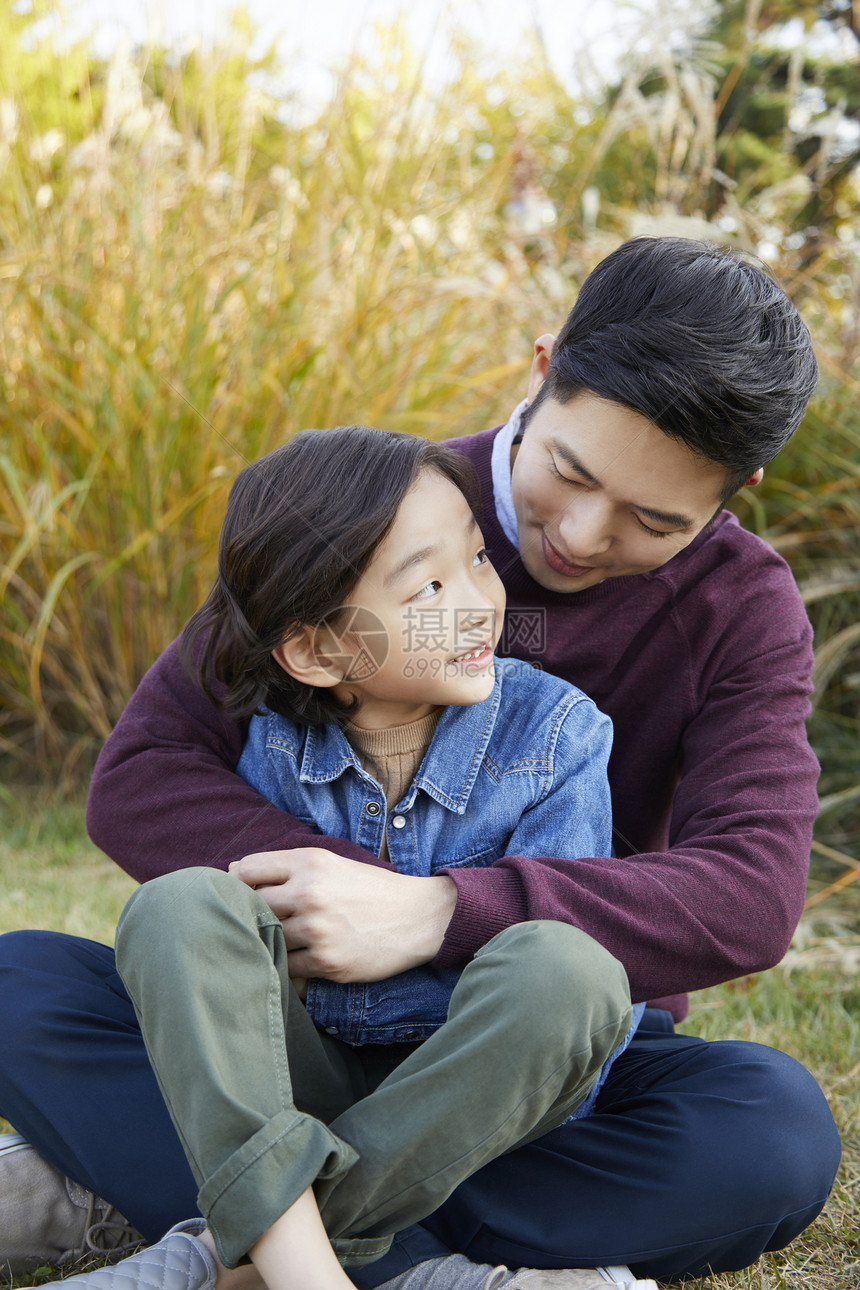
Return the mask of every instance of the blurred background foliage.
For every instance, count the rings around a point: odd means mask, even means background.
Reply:
[[[376,55],[343,67],[327,104],[303,112],[273,49],[259,56],[248,20],[237,13],[229,42],[205,54],[152,47],[100,60],[86,44],[59,47],[43,22],[52,0],[0,6],[0,751],[11,776],[73,783],[83,777],[139,678],[206,593],[226,490],[237,469],[300,428],[362,421],[444,439],[502,422],[523,391],[534,336],[559,326],[588,270],[623,239],[641,233],[682,233],[736,245],[764,257],[800,307],[815,337],[823,378],[804,425],[755,493],[745,490],[733,503],[740,517],[791,561],[816,628],[819,667],[811,737],[824,767],[815,863],[819,889],[860,873],[860,411],[857,398],[860,351],[860,78],[856,8],[847,0],[722,0],[687,16],[658,0],[648,8],[648,39],[638,39],[611,78],[585,77],[575,93],[554,75],[537,39],[514,67],[483,70],[466,35],[453,38],[446,84],[429,83],[417,53],[398,27],[380,32]]]

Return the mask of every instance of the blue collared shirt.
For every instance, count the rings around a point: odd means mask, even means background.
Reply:
[[[611,722],[586,695],[570,684],[518,660],[496,658],[494,691],[481,704],[446,707],[418,772],[403,798],[389,811],[382,788],[364,768],[337,724],[309,728],[270,711],[253,718],[237,772],[274,804],[330,836],[348,838],[378,855],[384,834],[390,862],[401,873],[422,876],[457,866],[489,865],[506,854],[578,858],[611,854],[611,806],[606,768],[611,745]],[[308,982],[307,1009],[318,1027],[352,1045],[424,1040],[443,1023],[460,970],[422,966],[378,982],[344,984],[316,978]],[[625,1047],[643,1011],[641,1007],[621,1048]]]

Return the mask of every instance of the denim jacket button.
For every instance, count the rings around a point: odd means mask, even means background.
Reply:
[[[381,811],[380,805],[376,802],[369,802],[365,809],[367,814],[374,817],[379,815]]]
[[[334,1026],[326,1026],[325,1029],[325,1033],[332,1035],[337,1035],[339,1032],[338,1027]]]
[[[395,829],[402,829],[406,824],[406,820],[404,816],[400,815],[395,815],[391,821],[392,825]]]

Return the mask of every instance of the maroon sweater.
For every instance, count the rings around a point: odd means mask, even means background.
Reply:
[[[817,764],[805,736],[812,661],[810,626],[789,569],[779,556],[725,512],[687,547],[654,572],[614,578],[578,593],[550,593],[532,580],[500,527],[492,506],[491,451],[495,430],[455,441],[478,471],[484,500],[483,531],[491,558],[505,581],[510,623],[534,623],[534,610],[546,610],[544,639],[509,650],[582,687],[614,721],[615,736],[610,768],[617,858],[577,859],[506,857],[489,867],[447,870],[459,889],[457,905],[436,964],[461,964],[498,931],[521,920],[556,919],[580,926],[611,951],[626,967],[634,1002],[673,995],[771,966],[783,956],[803,906],[816,799]],[[247,726],[220,715],[183,670],[175,642],[147,673],[99,757],[89,794],[88,825],[93,840],[139,881],[188,865],[227,863],[251,852],[317,844],[373,864],[377,858],[350,843],[320,837],[270,804],[233,774]],[[682,1017],[683,1000],[667,1004]]]

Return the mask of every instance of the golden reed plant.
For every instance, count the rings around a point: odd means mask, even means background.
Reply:
[[[78,51],[76,122],[46,106],[46,85],[69,86],[70,57],[56,70],[44,48],[40,78],[9,87],[9,48],[0,58],[0,748],[23,766],[72,768],[104,739],[143,672],[202,599],[212,574],[215,539],[229,483],[242,465],[302,428],[357,421],[444,438],[501,422],[524,391],[531,341],[563,319],[585,272],[624,237],[639,231],[675,231],[699,199],[707,98],[719,92],[695,66],[683,73],[693,128],[674,127],[672,148],[657,148],[667,116],[659,96],[620,95],[608,112],[575,103],[544,68],[480,77],[460,45],[445,89],[427,89],[419,62],[395,38],[373,69],[354,60],[312,120],[286,120],[244,48],[178,61],[152,50],[104,66]],[[790,256],[776,268],[804,310],[819,342],[824,380],[805,424],[757,492],[739,496],[738,513],[792,561],[818,633],[819,689],[812,735],[825,766],[822,846],[833,863],[849,866],[858,840],[860,576],[857,404],[834,311],[831,263],[808,266],[793,278]],[[730,207],[741,245],[750,245],[798,200],[765,186]],[[573,172],[591,179],[607,168],[653,177],[637,208],[597,208]],[[721,238],[720,227],[687,217],[680,230]],[[685,169],[684,147],[700,159]]]
[[[383,100],[346,81],[313,128],[283,129],[278,158],[254,177],[246,163],[267,105],[260,92],[246,86],[234,153],[222,154],[214,128],[208,141],[176,129],[163,101],[147,99],[136,67],[115,63],[108,76],[102,120],[65,155],[57,184],[46,186],[22,117],[7,150],[3,218],[11,232],[0,255],[0,592],[0,747],[30,761],[78,754],[107,735],[141,674],[201,600],[211,576],[213,547],[229,482],[241,466],[303,427],[363,422],[444,437],[493,424],[519,394],[532,336],[551,324],[529,266],[514,242],[502,247],[494,211],[504,197],[505,167],[484,167],[469,180],[469,137],[452,139],[459,105],[450,100],[431,128],[402,69]]]

